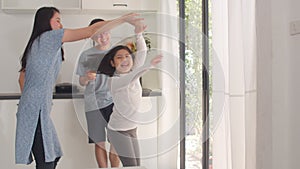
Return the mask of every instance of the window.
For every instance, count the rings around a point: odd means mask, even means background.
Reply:
[[[212,169],[212,149],[211,142],[209,138],[209,134],[210,122],[212,118],[209,114],[211,107],[211,91],[211,84],[210,80],[211,75],[210,62],[211,38],[212,35],[209,32],[211,23],[210,14],[210,7],[209,0],[178,0],[178,8],[179,16],[186,22],[180,24],[180,37],[181,41],[180,46],[180,52],[181,58],[184,64],[180,66],[181,72],[180,76],[181,84],[181,96],[181,137],[184,138],[180,145],[180,168],[193,169]]]

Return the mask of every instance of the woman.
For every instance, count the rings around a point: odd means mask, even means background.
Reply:
[[[55,129],[50,116],[52,101],[52,97],[53,89],[63,58],[62,44],[65,42],[71,42],[91,37],[97,31],[101,28],[102,31],[106,31],[124,22],[131,23],[141,19],[136,18],[136,14],[131,14],[125,15],[117,19],[108,21],[100,22],[87,27],[76,29],[64,29],[60,21],[60,11],[54,7],[42,7],[36,11],[32,33],[26,47],[21,61],[22,65],[21,72],[25,72],[25,78],[24,85],[18,108],[17,115],[16,141],[15,154],[17,164],[30,164],[32,161],[31,151],[34,156],[37,169],[54,169],[62,153]]]

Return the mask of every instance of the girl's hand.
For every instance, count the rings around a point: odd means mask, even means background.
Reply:
[[[130,14],[126,14],[121,17],[125,22],[127,22],[135,27],[135,33],[137,34],[143,32],[146,28],[147,26],[142,23],[141,21],[145,19],[143,18],[138,18],[136,17],[140,15],[136,13],[128,13]]]
[[[151,65],[154,66],[161,62],[162,58],[162,55],[157,55],[156,57],[151,60]]]
[[[87,71],[85,76],[88,81],[95,80],[96,78],[96,72],[94,71]]]
[[[137,22],[134,24],[135,28],[135,30],[134,30],[136,34],[138,34],[144,32],[147,27],[147,26],[143,24],[143,23],[139,21],[140,22]]]

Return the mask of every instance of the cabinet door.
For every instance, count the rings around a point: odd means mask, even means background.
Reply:
[[[150,11],[159,11],[159,8],[160,4],[159,6],[160,1],[158,0],[142,0],[141,3],[141,10]]]
[[[2,0],[2,9],[25,9],[23,10],[30,9],[36,9],[40,7],[41,6],[53,6],[53,0]]]
[[[82,0],[82,9],[86,9],[101,10],[109,10],[107,11],[116,10],[137,10],[140,6],[141,2],[136,0]]]
[[[112,2],[109,0],[82,0],[82,9],[97,9],[102,10],[104,9],[109,10],[113,9]]]
[[[81,10],[81,0],[52,0],[54,4],[54,6],[58,8],[58,9],[65,10]]]
[[[82,9],[86,10],[87,9],[97,10],[112,11],[138,11],[142,10],[143,11],[147,11],[151,10],[154,11],[158,10],[158,0],[113,0],[82,0]]]
[[[0,168],[3,169],[29,169],[34,168],[34,162],[30,165],[16,165],[15,162],[15,145],[16,123],[16,116],[18,100],[0,100]]]
[[[81,9],[81,0],[2,0],[1,8],[4,10],[11,11],[13,12],[13,10],[18,11],[32,11],[37,9],[43,6],[54,6],[58,8],[59,10],[70,9]]]

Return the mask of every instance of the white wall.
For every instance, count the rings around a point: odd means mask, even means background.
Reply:
[[[256,1],[256,19],[257,23],[256,27],[257,39],[257,98],[257,103],[256,126],[257,124],[256,133],[256,169],[272,169],[272,150],[273,146],[272,131],[272,118],[273,114],[272,109],[272,60],[272,34],[270,30],[272,30],[271,11],[270,2],[273,0],[267,0],[263,1]]]
[[[299,110],[299,99],[300,89],[299,87],[300,83],[299,72],[300,74],[299,66],[300,60],[299,56],[300,52],[300,35],[291,36],[289,33],[289,25],[291,21],[300,20],[300,13],[299,8],[300,2],[297,0],[289,0],[285,1],[277,0],[272,0],[272,30],[273,48],[272,71],[273,85],[272,90],[273,98],[272,96],[273,107],[272,105],[273,113],[273,156],[273,169],[282,169],[280,168],[294,169],[299,168],[300,164],[299,158],[300,154],[300,148],[299,144],[300,140],[299,119],[300,119]]]
[[[19,92],[19,88],[17,83],[18,75],[18,71],[20,68],[20,59],[32,30],[34,12],[30,13],[8,14],[0,10],[0,20],[1,24],[0,39],[0,76],[1,78],[0,93],[12,93]],[[64,44],[65,56],[66,59],[62,66],[57,82],[72,82],[73,78],[73,73],[75,69],[75,66],[81,50],[86,49],[90,43],[86,42],[89,40],[82,40],[82,41],[67,43]],[[76,28],[86,26],[90,23],[91,19],[98,17],[105,19],[112,19],[121,16],[125,12],[113,13],[89,12],[65,13],[62,10],[62,21],[64,28]],[[113,30],[112,31],[112,41],[119,41],[120,39],[133,34],[133,27],[127,24],[123,24],[123,25]],[[147,26],[147,32],[156,32],[156,24],[154,19],[154,15],[150,13],[151,14],[142,14],[145,18],[145,22]],[[154,83],[153,85],[149,84],[148,87],[154,86],[158,86]],[[77,83],[77,80],[73,81]],[[150,81],[147,80],[148,84]]]
[[[300,116],[299,112],[300,108],[299,100],[300,92],[300,80],[299,76],[300,72],[299,68],[300,60],[300,35],[295,35],[297,36],[291,36],[289,37],[290,45],[290,49],[291,53],[289,57],[289,72],[288,79],[290,83],[288,87],[290,96],[289,103],[288,107],[290,108],[289,112],[291,113],[290,116],[290,124],[289,122],[290,136],[291,140],[289,149],[291,152],[291,168],[299,168],[300,164],[299,158],[300,156],[300,145],[299,147],[300,139],[300,135],[299,124]],[[298,20],[299,22],[300,18],[300,10],[299,12],[300,1],[296,0],[291,0],[290,7],[290,16],[289,21]]]
[[[83,115],[83,104],[78,104],[74,107],[71,100],[54,100],[52,113],[54,122],[64,151],[64,155],[59,164],[58,168],[71,169],[92,168],[96,168],[96,162],[94,158],[93,145],[88,145],[84,125],[78,123],[83,123],[85,120],[84,116],[80,117],[76,117],[76,112]],[[20,58],[31,33],[32,29],[34,14],[30,13],[8,14],[0,10],[0,21],[1,25],[0,38],[0,75],[1,79],[0,88],[0,93],[14,93],[19,92],[18,82],[18,71],[20,68]],[[16,166],[14,163],[14,146],[15,124],[15,116],[18,100],[12,101],[0,101],[0,128],[0,168],[34,168],[34,164],[26,167],[22,166]],[[58,82],[73,82],[73,74],[78,57],[81,50],[88,47],[85,40],[64,44],[66,62],[63,63],[58,80]],[[110,13],[92,13],[86,12],[67,14],[62,12],[62,22],[65,28],[74,28],[87,26],[92,18],[99,17],[105,19],[111,19],[122,15],[122,12],[116,14]],[[113,30],[112,36],[114,42],[125,36],[133,35],[133,27],[126,24]],[[142,126],[140,129],[141,137],[148,137],[155,138],[157,129],[152,126],[157,126],[155,121],[155,124],[148,124],[151,126]],[[156,28],[156,24],[155,19],[152,14],[142,14],[145,18],[145,22],[147,26],[147,31],[151,32],[155,32]],[[143,159],[142,164],[151,168],[157,168],[157,160],[155,156],[151,158]],[[148,151],[147,146],[153,151],[157,145],[151,146],[141,144],[145,149],[142,148],[142,154]],[[156,109],[156,97],[150,97],[154,104]]]
[[[300,13],[299,9],[300,1],[296,0],[289,0],[285,1],[279,0],[268,0],[264,1],[257,1],[257,6],[258,14],[257,16],[258,22],[258,65],[258,126],[257,131],[258,135],[257,144],[257,169],[295,169],[299,168],[300,164],[299,158],[300,154],[300,148],[299,144],[300,140],[299,119],[300,119],[299,110],[300,79],[299,77],[300,69],[299,71],[300,34],[294,36],[290,35],[290,22],[300,20]],[[271,126],[269,125],[271,120]]]
[[[273,93],[273,100],[272,98],[273,106],[273,158],[273,163],[274,169],[285,168],[290,168],[290,159],[291,155],[288,148],[290,144],[289,129],[289,124],[288,120],[290,115],[288,104],[289,97],[288,90],[288,86],[290,82],[288,80],[288,66],[289,54],[290,56],[288,37],[289,39],[288,24],[288,16],[289,8],[288,1],[285,2],[277,0],[273,0],[272,9],[272,20],[273,54],[272,66],[273,70],[273,85],[272,89]]]
[[[0,35],[1,52],[0,63],[1,63],[0,70],[0,76],[3,80],[0,89],[0,93],[6,93],[15,92],[19,91],[17,82],[18,76],[18,71],[20,67],[19,61],[23,52],[32,30],[34,14],[7,14],[0,11],[0,22],[2,23]],[[60,76],[58,81],[67,81],[71,82],[74,68],[76,61],[80,51],[84,45],[86,41],[81,41],[79,42],[75,42],[64,45],[65,49],[66,57],[65,55],[66,60],[63,64]],[[74,28],[78,27],[87,26],[92,18],[97,17],[94,15],[73,15],[67,14],[62,16],[62,22],[65,28]],[[107,15],[98,15],[101,17],[107,19],[111,18],[112,16],[108,17]]]

